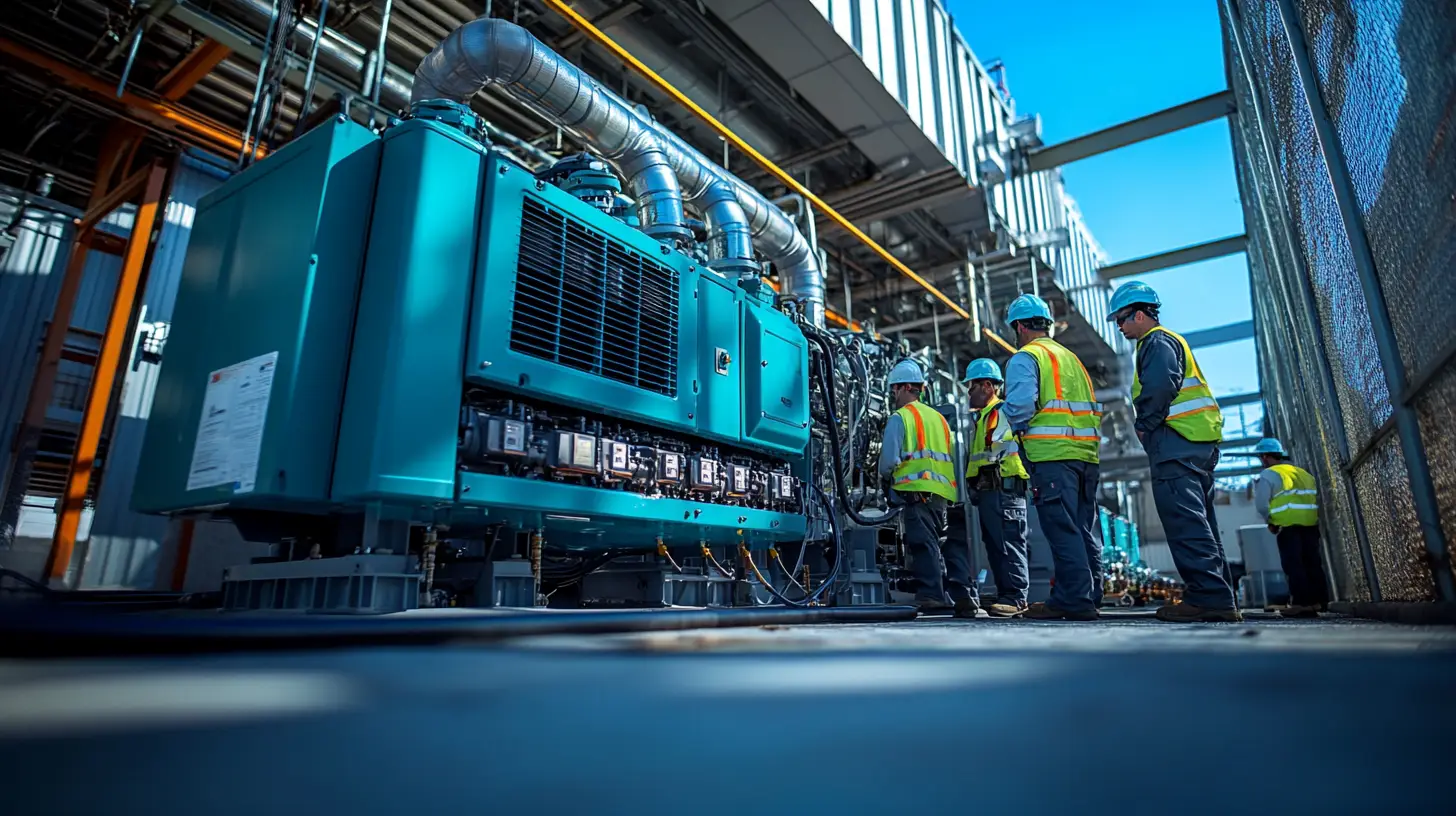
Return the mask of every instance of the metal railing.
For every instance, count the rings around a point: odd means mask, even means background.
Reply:
[[[1321,483],[1322,529],[1340,597],[1351,600],[1397,601],[1456,600],[1449,542],[1456,539],[1456,278],[1449,267],[1456,256],[1456,138],[1452,138],[1456,81],[1447,50],[1456,37],[1456,7],[1423,0],[1220,0],[1229,80],[1238,108],[1231,132],[1247,227],[1260,372],[1271,428]]]

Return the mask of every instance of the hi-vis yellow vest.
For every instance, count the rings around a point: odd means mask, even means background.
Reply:
[[[1143,343],[1153,332],[1162,331],[1174,338],[1183,349],[1185,368],[1182,388],[1172,401],[1166,420],[1167,425],[1184,438],[1193,442],[1217,442],[1222,440],[1223,417],[1219,408],[1186,340],[1181,336],[1159,325],[1138,340],[1139,352]],[[1141,384],[1135,366],[1134,379],[1131,393],[1134,401],[1141,395]]]
[[[1101,405],[1096,402],[1091,378],[1077,356],[1050,338],[1037,338],[1017,352],[1031,354],[1039,369],[1039,393],[1036,412],[1021,440],[1022,452],[1030,462],[1061,461],[1071,460],[1099,464]]]
[[[926,492],[938,495],[952,502],[957,501],[957,487],[949,425],[941,413],[918,401],[910,403],[896,412],[903,424],[905,440],[898,465],[892,473],[893,489],[908,492]]]
[[[1003,401],[995,396],[980,412],[971,443],[966,476],[968,480],[975,480],[982,467],[999,460],[1001,477],[1027,479],[1029,476],[1020,458],[1018,442],[1010,431],[1010,423],[1001,419],[998,407]]]
[[[1281,527],[1312,527],[1318,525],[1318,492],[1314,477],[1306,471],[1294,465],[1280,464],[1268,468],[1281,478],[1282,487],[1270,500],[1270,524]]]

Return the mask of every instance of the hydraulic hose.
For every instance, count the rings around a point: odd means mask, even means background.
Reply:
[[[917,616],[914,606],[865,606],[794,608],[770,607],[719,610],[600,612],[531,612],[451,616],[407,615],[370,617],[301,616],[286,618],[210,615],[205,618],[125,615],[34,605],[0,606],[0,630],[7,634],[0,642],[0,656],[39,658],[215,653],[243,651],[434,645],[459,642],[492,643],[518,638],[552,635],[582,635],[761,626],[910,621]]]
[[[812,607],[838,579],[845,556],[842,537],[833,506],[817,485],[811,485],[820,502],[826,509],[831,532],[831,538],[835,547],[835,559],[828,575],[820,587],[801,601],[795,601],[786,597],[762,575],[745,545],[740,544],[740,550],[754,575],[770,594],[783,605],[794,608]],[[797,585],[797,582],[791,574],[790,581]]]
[[[903,508],[893,506],[879,519],[869,519],[861,515],[850,503],[847,496],[847,474],[844,467],[838,432],[838,422],[837,411],[834,405],[835,384],[832,371],[834,356],[831,344],[816,333],[812,334],[806,332],[806,336],[821,349],[821,357],[816,368],[825,399],[826,412],[828,416],[828,429],[833,457],[836,489],[840,503],[847,515],[857,524],[868,527],[883,525],[897,517]]]

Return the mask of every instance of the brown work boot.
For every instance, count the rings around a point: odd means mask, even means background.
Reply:
[[[1156,610],[1156,618],[1161,621],[1182,623],[1203,622],[1243,622],[1243,616],[1237,608],[1219,609],[1202,608],[1191,604],[1179,602],[1165,605]]]
[[[1038,620],[1093,621],[1100,619],[1099,612],[1094,609],[1075,611],[1062,610],[1041,602],[1030,605],[1022,614],[1025,619]]]
[[[1315,606],[1291,605],[1280,611],[1280,616],[1284,618],[1299,619],[1319,618],[1319,609]]]
[[[989,616],[997,618],[1010,618],[1020,616],[1027,611],[1027,606],[1003,602],[996,602],[991,604],[987,608],[987,612]]]
[[[969,598],[964,598],[955,601],[954,608],[954,617],[970,619],[976,618],[979,611],[979,607],[976,601]]]

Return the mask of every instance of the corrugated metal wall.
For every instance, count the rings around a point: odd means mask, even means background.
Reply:
[[[23,414],[30,390],[38,348],[51,313],[67,260],[73,231],[72,220],[80,215],[78,211],[49,200],[26,198],[25,214],[16,222],[16,212],[22,198],[20,191],[0,186],[0,229],[15,224],[16,239],[0,262],[0,440],[0,453],[5,454],[0,469],[0,486],[5,481],[15,430]]]
[[[95,509],[82,513],[80,586],[150,588],[157,582],[159,553],[168,529],[168,520],[132,513],[129,503],[159,365],[137,359],[137,345],[131,344]],[[40,343],[51,317],[74,237],[71,221],[81,213],[53,202],[30,200],[18,239],[4,259],[0,279],[0,362],[5,376],[0,381],[0,421],[4,421],[4,463],[8,470],[15,430],[27,402]],[[163,224],[148,275],[137,332],[154,332],[170,323],[197,200],[220,184],[227,175],[201,157],[183,156],[174,171]],[[100,333],[105,329],[121,265],[120,257],[94,251],[89,253],[71,324],[76,329]],[[30,573],[37,551],[46,549],[55,524],[51,501],[28,499],[19,521],[17,550],[6,561]],[[92,372],[85,364],[63,361],[48,419],[79,424]],[[122,237],[129,236],[136,210],[129,204],[108,217],[99,228]],[[0,224],[8,223],[19,199],[18,191],[0,188]]]
[[[903,107],[921,130],[973,185],[983,184],[979,163],[993,158],[1005,167],[1015,113],[937,0],[812,0],[813,4]],[[1039,250],[1045,262],[1055,270],[1056,283],[1067,292],[1078,311],[1093,318],[1103,314],[1112,288],[1096,274],[1107,257],[1087,227],[1074,200],[1066,193],[1059,170],[1014,176],[989,188],[992,210],[1008,231],[1024,236],[1065,228],[1068,243]],[[1095,318],[1090,323],[1113,348],[1123,353],[1129,349],[1115,328]]]
[[[136,479],[144,433],[160,365],[139,359],[137,342],[128,351],[128,363],[92,523],[80,582],[83,587],[151,588],[171,578],[159,575],[161,554],[170,523],[164,518],[136,513],[130,509],[130,498]],[[154,252],[136,332],[162,333],[170,322],[198,200],[219,185],[226,175],[204,161],[184,155],[172,176],[170,193],[163,224]]]

